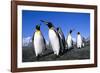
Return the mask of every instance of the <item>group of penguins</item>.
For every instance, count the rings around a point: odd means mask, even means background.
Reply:
[[[53,22],[43,21],[45,20],[41,20],[39,21],[43,22],[43,24],[47,25],[48,29],[49,42],[52,48],[53,52],[57,57],[61,55],[60,54],[64,52],[66,49],[70,49],[73,48],[73,44],[72,35],[71,37],[72,30],[69,31],[66,41],[64,35],[60,27],[56,28],[54,26],[52,23]],[[36,57],[39,57],[42,53],[43,55],[43,53],[46,49],[46,42],[42,33],[40,29],[40,24],[39,24],[37,25],[36,25],[34,34],[33,35],[32,40],[32,44],[33,44]],[[77,35],[77,40],[76,44],[77,48],[80,48],[84,46],[84,43],[80,34],[80,32],[78,32]]]

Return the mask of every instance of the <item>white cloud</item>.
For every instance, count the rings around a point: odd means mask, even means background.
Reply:
[[[28,37],[23,38],[22,42],[23,46],[27,46],[32,42],[32,38],[30,36]]]

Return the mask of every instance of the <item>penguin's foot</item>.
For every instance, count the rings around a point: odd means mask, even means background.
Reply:
[[[63,54],[67,52],[68,50],[69,49],[64,49],[63,52]]]
[[[40,56],[39,54],[36,58],[37,62],[38,61],[40,60]]]
[[[64,53],[65,49],[64,49],[60,52],[63,53]]]
[[[64,50],[62,50],[59,54],[59,55],[63,55],[64,54]]]
[[[81,47],[78,47],[78,49],[81,49]]]
[[[68,52],[68,49],[65,49],[64,53]]]
[[[56,58],[59,58],[60,56],[61,55],[56,55]]]

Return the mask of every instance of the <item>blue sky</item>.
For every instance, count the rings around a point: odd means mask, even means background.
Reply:
[[[78,30],[80,32],[82,36],[86,37],[90,36],[90,14],[88,13],[83,13],[67,12],[59,12],[43,11],[37,11],[27,10],[23,10],[22,13],[22,38],[25,38],[30,36],[31,38],[33,34],[33,33],[35,30],[36,23],[37,24],[41,24],[41,30],[43,34],[43,35],[47,41],[48,39],[48,27],[39,20],[45,20],[49,21],[53,23],[55,27],[61,27],[63,32],[65,36],[65,38],[66,38],[70,29],[75,29],[72,34],[73,38],[76,38]]]

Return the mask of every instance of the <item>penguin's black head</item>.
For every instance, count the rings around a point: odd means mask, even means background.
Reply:
[[[76,33],[79,34],[80,34],[80,32]]]
[[[59,27],[57,27],[57,31],[61,31],[61,28]]]
[[[50,29],[51,28],[53,27],[52,23],[48,23],[47,25]]]
[[[36,25],[36,30],[40,30],[40,25]]]
[[[48,28],[52,28],[53,26],[54,25],[50,22],[45,21],[43,20],[39,20],[48,26]]]
[[[72,30],[70,30],[70,35],[72,32]]]

